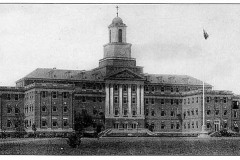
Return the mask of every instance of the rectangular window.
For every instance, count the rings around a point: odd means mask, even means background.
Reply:
[[[210,97],[207,97],[207,103],[211,102],[210,101]]]
[[[192,123],[192,128],[194,128],[194,120]]]
[[[188,104],[190,104],[190,98],[188,98]]]
[[[119,111],[118,108],[115,108],[115,116],[118,116],[119,115]]]
[[[165,111],[163,110],[161,110],[161,116],[165,116]]]
[[[46,96],[46,91],[42,91],[42,98],[45,98]]]
[[[165,89],[162,85],[161,90],[162,93],[163,91],[164,93]]]
[[[97,100],[100,102],[102,102],[102,97],[97,97]]]
[[[188,110],[187,113],[188,116],[190,116],[190,110]]]
[[[184,129],[186,129],[186,123],[184,121]]]
[[[196,128],[198,128],[198,121],[196,121]]]
[[[52,111],[55,112],[57,111],[57,107],[55,106],[53,106]]]
[[[180,125],[177,121],[176,125],[176,129],[180,129]]]
[[[161,129],[165,129],[165,123],[163,121],[161,124]]]
[[[207,115],[210,115],[211,114],[211,110],[209,108],[207,111]]]
[[[164,99],[161,99],[161,104],[164,104]]]
[[[144,89],[147,93],[149,91],[149,87],[147,86],[145,86]]]
[[[198,109],[196,109],[196,115],[198,115]]]
[[[123,91],[126,92],[127,90],[127,85],[123,85]]]
[[[194,98],[192,98],[192,103],[194,103]]]
[[[12,125],[11,120],[7,120],[7,126],[8,128],[12,126],[10,125]]]
[[[227,97],[223,97],[223,102],[226,103],[227,103]]]
[[[57,92],[52,92],[52,98],[57,98]]]
[[[173,105],[173,99],[171,99],[171,105]]]
[[[192,108],[191,112],[194,117],[194,110]]]
[[[127,97],[123,97],[123,103],[126,104],[127,102]]]
[[[174,90],[171,86],[171,92],[175,91]]]
[[[15,100],[18,100],[19,99],[19,95],[17,94],[15,94]]]
[[[149,104],[149,99],[147,98],[145,98],[145,104]]]
[[[154,116],[155,116],[155,112],[156,111],[152,110],[151,115]]]
[[[132,92],[136,92],[136,85],[132,85]]]
[[[147,117],[149,113],[149,109],[146,109],[145,114]]]
[[[132,103],[135,104],[136,102],[136,98],[134,96],[132,99]]]
[[[173,111],[171,111],[171,115],[172,117],[175,116],[175,112]]]
[[[133,116],[136,116],[136,110],[133,110],[132,113]]]
[[[63,92],[63,98],[67,98],[68,96],[67,97],[68,93],[67,92]]]
[[[86,85],[85,82],[82,86],[82,89],[85,90],[86,89]]]
[[[190,122],[188,122],[188,129],[190,129]]]
[[[63,125],[64,127],[68,126],[68,120],[66,119],[63,120]]]
[[[117,91],[118,91],[118,85],[114,85],[114,90]]]
[[[224,110],[224,115],[227,115],[227,110]]]
[[[42,127],[46,127],[47,125],[47,124],[46,120],[42,120]]]
[[[174,123],[171,123],[171,129],[174,129]]]
[[[58,125],[57,121],[53,121],[52,124],[53,127],[57,127]]]
[[[176,92],[179,92],[179,88],[176,88]]]
[[[118,97],[114,97],[114,103],[118,103]]]
[[[66,113],[68,111],[68,107],[66,106],[64,106],[64,112]]]
[[[237,112],[238,111],[234,110],[234,118],[237,118]]]
[[[11,95],[9,94],[7,94],[7,100],[11,100]]]
[[[152,93],[153,92],[155,91],[155,87],[153,85],[151,88]]]
[[[215,111],[215,115],[219,115],[219,109],[218,109],[216,110]]]
[[[86,102],[86,97],[84,95],[82,98],[82,102]]]
[[[12,112],[12,108],[10,107],[7,108],[7,113],[11,113]]]
[[[197,96],[196,98],[196,102],[197,104],[199,100]]]
[[[153,97],[151,100],[151,104],[155,104],[155,99]]]
[[[184,104],[186,104],[186,99],[184,99]]]
[[[128,111],[125,107],[124,112],[124,116],[127,116],[128,112]]]
[[[94,97],[93,98],[93,102],[96,102],[96,99],[98,98]]]
[[[179,105],[179,101],[180,100],[176,99],[176,105]]]
[[[207,128],[209,129],[211,126],[210,122],[207,122]]]
[[[218,101],[218,97],[215,97],[215,103],[219,102]]]

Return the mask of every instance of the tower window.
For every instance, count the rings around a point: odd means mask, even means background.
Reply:
[[[120,42],[122,42],[122,29],[119,29],[118,36],[119,43]]]

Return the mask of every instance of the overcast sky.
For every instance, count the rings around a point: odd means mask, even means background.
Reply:
[[[216,90],[230,90],[237,94],[240,94],[240,13],[240,4],[178,4],[140,5],[134,4],[132,5],[119,5],[119,15],[127,26],[127,42],[132,44],[132,57],[137,58],[137,65],[144,66],[144,73],[165,74],[180,74],[189,75],[202,80],[213,85]],[[104,4],[106,5],[60,4],[0,4],[0,86],[14,86],[16,81],[37,68],[49,68],[81,70],[88,70],[97,67],[99,59],[103,58],[103,45],[108,42],[108,26],[116,15],[116,5]],[[203,37],[203,28],[208,32],[209,37],[206,41]]]

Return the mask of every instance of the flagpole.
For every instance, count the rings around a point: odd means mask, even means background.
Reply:
[[[202,128],[201,132],[198,137],[201,138],[209,138],[210,136],[209,137],[207,130],[206,132],[205,117],[205,87],[204,80],[203,81],[203,87],[202,94],[203,98],[202,105]],[[203,32],[205,40],[207,39],[209,35],[208,35],[204,29],[203,28]],[[205,67],[203,67],[203,71],[205,72]],[[204,77],[203,79],[205,79],[205,75]],[[204,66],[204,63],[203,64]]]

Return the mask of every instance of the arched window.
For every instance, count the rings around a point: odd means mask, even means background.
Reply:
[[[118,36],[119,43],[120,42],[122,42],[122,29],[119,29]]]
[[[111,44],[111,30],[109,30],[109,41]]]

